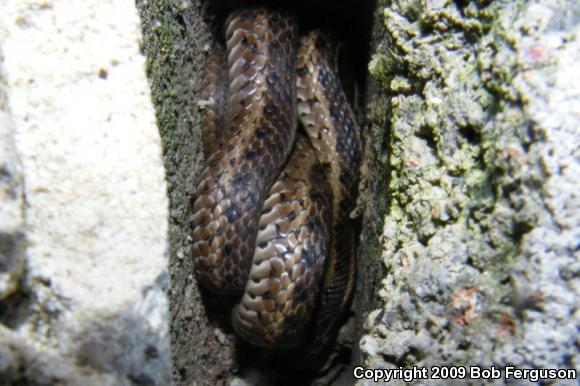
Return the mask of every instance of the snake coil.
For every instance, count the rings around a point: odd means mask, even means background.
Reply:
[[[335,60],[336,47],[324,32],[313,31],[299,38],[297,24],[292,16],[262,8],[235,11],[226,22],[226,53],[218,52],[209,57],[205,70],[201,99],[207,103],[202,120],[206,164],[200,176],[193,205],[193,256],[199,282],[216,294],[241,297],[232,317],[234,328],[242,337],[259,346],[289,348],[308,342],[318,351],[332,338],[338,321],[348,306],[353,289],[355,265],[355,236],[349,215],[355,202],[361,156],[360,131],[337,75]],[[298,117],[307,135],[297,132]]]

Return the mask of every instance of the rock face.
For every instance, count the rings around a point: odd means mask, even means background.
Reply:
[[[168,384],[171,378],[168,331],[167,272],[167,198],[159,135],[145,75],[145,59],[140,50],[140,24],[136,8],[129,2],[21,1],[3,1],[0,24],[2,114],[0,121],[1,150],[0,199],[1,264],[0,289],[0,378],[8,383],[55,384]]]
[[[379,98],[370,103],[373,135],[388,129],[388,151],[382,167],[388,170],[388,207],[385,211],[380,261],[385,269],[376,288],[359,282],[360,293],[377,301],[365,316],[358,348],[361,364],[370,368],[426,367],[446,365],[464,366],[580,369],[580,358],[576,341],[580,320],[577,312],[579,301],[578,241],[580,237],[579,155],[580,89],[578,9],[570,1],[537,1],[521,2],[424,2],[394,1],[382,10],[385,27],[376,29],[376,48],[369,68],[376,81],[371,88]],[[449,379],[442,379],[431,384],[449,384]],[[489,382],[504,385],[505,378]],[[374,384],[368,380],[359,380],[359,384]],[[361,302],[358,309],[369,310]]]
[[[20,164],[14,142],[14,126],[10,115],[7,111],[5,95],[0,89],[0,209],[0,301],[16,291],[23,271],[24,263],[24,229],[23,184]]]

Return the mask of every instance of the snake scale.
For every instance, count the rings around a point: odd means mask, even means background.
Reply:
[[[288,14],[263,8],[235,10],[226,21],[226,53],[218,52],[210,56],[205,69],[201,98],[207,103],[202,119],[202,131],[207,162],[198,181],[193,204],[193,254],[198,280],[212,292],[240,298],[232,313],[232,323],[237,333],[255,345],[288,349],[307,343],[320,349],[332,336],[352,294],[355,269],[355,236],[349,215],[355,203],[361,154],[360,131],[339,80],[336,61],[337,47],[325,32],[315,31],[299,37],[296,19]],[[297,129],[298,119],[305,129],[303,133]]]

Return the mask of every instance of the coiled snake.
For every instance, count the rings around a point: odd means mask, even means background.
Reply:
[[[199,282],[217,294],[241,297],[232,317],[234,328],[240,335],[254,344],[267,347],[290,348],[305,343],[320,348],[331,336],[352,295],[355,266],[355,237],[349,214],[354,207],[361,156],[360,132],[337,75],[335,60],[336,48],[324,32],[314,31],[298,38],[297,24],[292,16],[262,8],[235,11],[226,22],[226,52],[211,55],[205,70],[202,97],[208,103],[202,119],[205,152],[208,157],[197,186],[193,208],[193,256]],[[297,132],[297,117],[308,135]]]

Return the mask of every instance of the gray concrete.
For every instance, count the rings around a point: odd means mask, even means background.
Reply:
[[[580,238],[579,160],[580,88],[578,7],[572,1],[537,1],[521,2],[461,2],[425,2],[395,1],[383,11],[384,27],[377,36],[377,48],[369,67],[376,80],[375,90],[386,97],[388,107],[371,105],[372,132],[390,128],[389,151],[383,166],[389,170],[388,208],[385,214],[381,239],[384,273],[372,294],[377,303],[366,316],[359,345],[361,363],[372,368],[463,366],[538,368],[570,368],[580,372],[580,357],[577,344],[579,316],[578,242]],[[418,384],[451,384],[449,379],[414,382]],[[505,379],[472,382],[505,384]],[[373,291],[364,281],[359,288]],[[374,382],[361,380],[357,384],[370,385]],[[561,381],[557,384],[575,384],[575,381]],[[389,384],[405,384],[400,379]],[[512,380],[510,384],[530,384]],[[466,384],[465,378],[454,383]]]
[[[159,135],[145,75],[145,59],[140,51],[141,31],[137,10],[131,2],[5,1],[0,5],[2,65],[3,121],[2,135],[13,138],[13,152],[19,155],[22,168],[25,225],[21,225],[18,208],[10,210],[7,220],[5,210],[18,204],[18,184],[14,183],[14,202],[2,200],[2,227],[22,230],[27,245],[23,252],[26,268],[23,278],[4,301],[0,337],[3,348],[0,367],[3,379],[36,383],[46,379],[57,379],[64,383],[81,384],[85,372],[93,375],[91,385],[106,379],[108,384],[128,384],[129,380],[162,385],[170,382],[171,372],[168,332],[167,271],[167,198]],[[9,171],[15,170],[16,161],[10,161]],[[52,367],[58,360],[64,365]]]
[[[6,104],[6,95],[0,87],[0,300],[6,298],[17,290],[24,269],[24,231],[23,181],[20,161],[14,143],[14,126]],[[0,72],[0,79],[5,78]],[[0,63],[3,61],[0,55]]]

